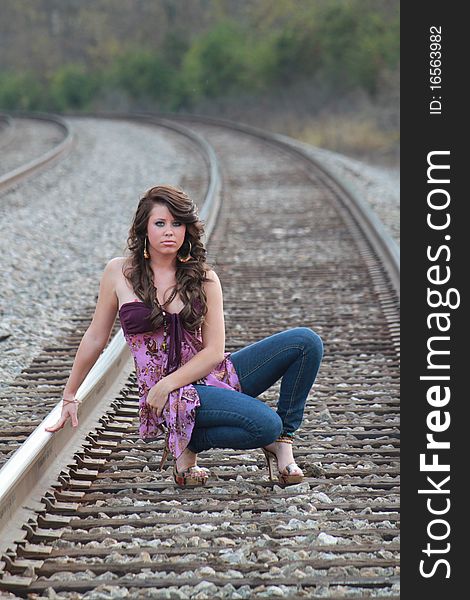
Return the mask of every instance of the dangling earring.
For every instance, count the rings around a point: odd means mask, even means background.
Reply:
[[[191,254],[191,250],[192,248],[191,243],[188,238],[189,249],[188,253],[186,257],[180,257],[178,254],[177,257],[180,262],[186,263],[187,262],[192,258]]]
[[[145,237],[144,248],[144,250],[143,255],[145,259],[149,259],[150,257],[150,255],[147,249],[147,237]]]

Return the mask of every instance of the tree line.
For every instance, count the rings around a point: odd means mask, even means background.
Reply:
[[[0,109],[56,111],[105,109],[123,105],[127,109],[141,109],[163,111],[188,111],[203,99],[272,93],[301,81],[311,81],[338,91],[360,88],[373,97],[385,73],[397,71],[399,63],[399,25],[398,2],[391,0],[315,0],[296,2],[292,0],[262,0],[242,18],[237,18],[221,11],[220,18],[192,37],[181,24],[166,29],[158,48],[139,41],[116,49],[107,61],[71,60],[65,56],[60,66],[44,71],[2,67],[0,74]]]

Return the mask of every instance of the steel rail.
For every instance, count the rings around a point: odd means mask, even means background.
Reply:
[[[209,174],[209,184],[204,203],[200,215],[200,219],[204,222],[205,228],[205,236],[207,242],[210,238],[211,234],[214,229],[221,203],[221,186],[222,180],[219,162],[213,147],[208,143],[206,139],[188,128],[177,125],[166,119],[154,118],[149,118],[143,114],[142,118],[148,122],[180,132],[198,144],[203,150],[203,157],[205,158]]]
[[[85,117],[113,120],[135,121],[167,128],[183,135],[194,142],[198,148],[202,150],[202,154],[207,166],[209,178],[209,183],[203,207],[200,212],[199,218],[205,223],[205,234],[207,241],[214,228],[220,206],[221,198],[221,176],[220,165],[213,147],[209,144],[205,138],[188,128],[177,124],[166,118],[145,113],[101,113],[97,114],[86,114]],[[71,116],[84,116],[83,113],[67,113]]]
[[[398,299],[400,295],[400,250],[398,245],[385,228],[375,212],[363,201],[357,188],[343,179],[339,179],[327,165],[309,153],[309,145],[284,135],[269,132],[253,126],[221,118],[187,114],[173,114],[166,117],[170,119],[207,123],[227,127],[260,138],[289,150],[304,160],[317,167],[339,191],[341,200],[375,251],[381,259]]]
[[[60,117],[56,115],[50,115],[39,113],[11,113],[10,117],[36,119],[54,123],[60,127],[64,133],[64,139],[58,144],[40,156],[15,169],[12,170],[0,176],[0,194],[35,173],[51,165],[65,156],[72,147],[74,140],[74,135],[72,130],[68,124]]]
[[[42,507],[40,500],[50,485],[51,480],[56,480],[61,470],[79,448],[92,427],[97,424],[104,411],[113,401],[114,396],[126,381],[133,368],[133,363],[121,329],[113,338],[79,388],[76,396],[81,402],[78,409],[79,425],[72,436],[65,428],[53,434],[45,431],[45,427],[52,425],[58,420],[61,412],[61,402],[49,413],[4,465],[0,471],[0,552],[5,552],[12,543],[25,533],[21,529],[31,512]],[[221,202],[221,174],[217,157],[213,149],[204,138],[181,125],[176,125],[161,119],[136,116],[136,120],[168,128],[187,137],[197,144],[208,166],[209,183],[200,217],[206,224],[206,236],[208,239],[214,228]]]

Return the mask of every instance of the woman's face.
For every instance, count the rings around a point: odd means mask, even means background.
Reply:
[[[147,231],[149,247],[148,249],[151,254],[176,255],[184,241],[186,230],[186,225],[175,218],[164,204],[156,204],[152,209],[150,213],[147,225]]]

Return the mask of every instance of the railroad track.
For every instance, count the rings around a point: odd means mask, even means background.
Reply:
[[[325,357],[296,441],[296,456],[307,477],[301,485],[283,488],[268,482],[261,452],[220,450],[201,454],[200,464],[210,467],[214,477],[205,489],[183,490],[174,487],[170,466],[161,474],[157,469],[163,442],[145,444],[136,436],[138,397],[134,374],[127,375],[118,392],[107,400],[94,428],[88,427],[83,444],[54,471],[59,474],[33,503],[35,507],[2,555],[4,573],[0,587],[17,595],[77,592],[113,588],[114,592],[137,597],[148,588],[178,590],[189,597],[202,591],[208,597],[357,597],[361,594],[398,599],[399,527],[398,297],[392,263],[372,235],[364,236],[365,225],[353,212],[348,192],[319,167],[279,140],[256,137],[256,132],[229,131],[226,125],[186,119],[178,120],[206,139],[214,151],[208,163],[217,156],[223,175],[223,201],[208,244],[209,257],[221,279],[224,290],[228,351],[232,351],[285,328],[303,325],[314,328],[325,341]],[[73,356],[66,348],[66,364],[51,375],[57,402]],[[53,392],[30,381],[23,383],[26,395],[36,386],[38,396]],[[260,397],[273,404],[279,391],[279,383]],[[80,330],[70,348],[80,340]]]
[[[0,149],[4,155],[11,150],[11,146],[16,143],[21,151],[27,155],[31,154],[31,139],[22,139],[22,134],[18,125],[21,121],[35,122],[54,127],[59,133],[53,137],[61,139],[54,141],[51,147],[23,163],[10,168],[5,172],[0,172],[0,193],[7,191],[27,178],[50,166],[67,155],[73,145],[74,137],[69,125],[59,116],[38,113],[30,114],[15,113],[14,117],[7,115],[0,115],[1,124],[5,126],[0,139]]]

